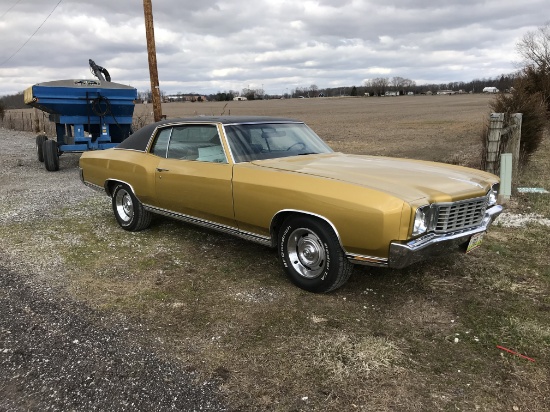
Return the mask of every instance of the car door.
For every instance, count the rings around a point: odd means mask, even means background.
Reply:
[[[181,217],[198,219],[204,223],[213,223],[235,227],[234,218],[232,192],[232,166],[228,163],[226,154],[221,144],[217,126],[213,124],[185,124],[165,128],[158,133],[151,152],[161,157],[155,173],[156,201],[156,206],[167,212],[175,214]]]

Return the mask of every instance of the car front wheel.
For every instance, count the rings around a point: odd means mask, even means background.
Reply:
[[[293,283],[305,290],[318,293],[329,292],[343,285],[350,278],[353,266],[347,259],[334,231],[326,222],[312,217],[302,216],[294,216],[285,220],[279,232],[278,246],[279,254],[286,272]]]
[[[139,231],[145,229],[150,225],[152,218],[152,214],[146,210],[127,185],[120,184],[115,187],[112,196],[112,207],[117,221],[122,228],[129,231]]]

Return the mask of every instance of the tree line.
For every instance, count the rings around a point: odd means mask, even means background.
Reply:
[[[505,74],[492,78],[475,79],[468,82],[455,82],[435,84],[425,84],[419,85],[413,80],[397,76],[393,77],[380,77],[367,80],[360,86],[347,86],[328,88],[320,88],[316,84],[285,89],[281,94],[269,95],[261,88],[244,88],[240,91],[231,90],[219,91],[205,96],[210,101],[230,101],[239,96],[245,97],[249,100],[259,100],[273,98],[300,98],[352,96],[382,96],[388,91],[394,91],[400,94],[406,94],[410,92],[417,94],[431,92],[435,94],[440,90],[452,90],[457,92],[461,90],[465,92],[480,93],[484,87],[497,87],[501,92],[510,90],[517,78],[523,74],[520,72]],[[23,97],[24,93],[20,93],[0,97],[0,108],[7,109],[21,109],[26,108]],[[151,101],[151,91],[138,91],[138,101]],[[201,101],[203,95],[196,93],[187,93],[179,92],[174,95],[197,95],[196,101]],[[161,90],[161,99],[168,94]]]

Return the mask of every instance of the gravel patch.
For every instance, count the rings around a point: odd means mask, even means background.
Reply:
[[[164,359],[150,349],[135,341],[135,336],[143,333],[141,325],[101,317],[98,313],[82,305],[60,296],[53,291],[23,284],[22,277],[0,268],[0,411],[196,411],[226,411],[216,396],[216,381],[199,382],[194,370],[187,371],[179,365]]]
[[[12,245],[6,235],[0,238],[0,412],[23,411],[221,411],[228,410],[217,395],[218,380],[203,381],[198,372],[166,357],[161,348],[150,342],[154,334],[133,321],[97,311],[71,299],[64,291],[64,264],[51,247],[48,238],[40,239],[41,251],[27,255],[25,245]],[[41,224],[64,213],[73,216],[87,217],[77,206],[83,202],[109,202],[107,197],[84,186],[78,176],[78,154],[64,154],[60,159],[60,171],[48,173],[35,155],[35,135],[31,133],[0,129],[0,230],[7,231],[13,223]],[[62,243],[69,246],[80,239],[68,239]]]
[[[540,215],[531,213],[525,214],[516,214],[504,212],[495,220],[495,224],[505,227],[525,227],[526,224],[537,224],[545,226],[550,226],[550,219],[545,218]]]
[[[26,222],[54,216],[61,208],[77,204],[88,198],[102,195],[92,191],[80,182],[78,168],[79,154],[63,154],[60,158],[60,170],[56,172],[47,172],[42,163],[38,162],[35,147],[35,135],[30,133],[5,129],[0,129],[0,173],[1,177],[0,186],[0,201],[2,205],[0,212],[0,223],[13,222]]]

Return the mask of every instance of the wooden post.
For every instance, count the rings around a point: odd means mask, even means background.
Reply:
[[[39,117],[39,113],[37,108],[34,108],[33,113],[33,130],[35,133],[39,133],[40,131]]]
[[[147,46],[151,88],[153,107],[154,121],[157,122],[161,120],[162,114],[159,85],[156,54],[152,8],[151,0],[143,0]]]
[[[486,171],[493,173],[498,173],[498,163],[500,151],[500,142],[504,119],[504,113],[492,113],[490,116],[490,121],[488,134],[487,139],[487,154]]]

